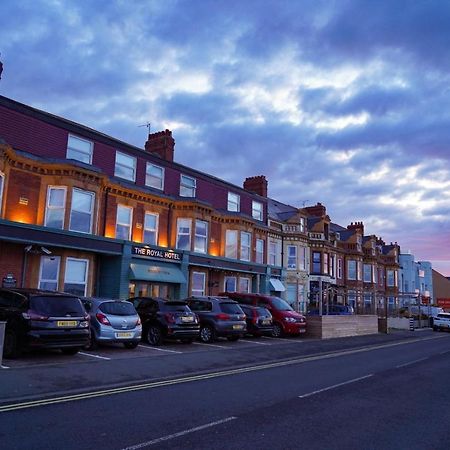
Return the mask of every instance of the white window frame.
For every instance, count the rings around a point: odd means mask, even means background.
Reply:
[[[190,251],[191,249],[191,239],[192,223],[192,219],[184,218],[178,218],[177,221],[177,233],[176,244],[176,248]],[[181,236],[188,236],[188,244],[185,249],[185,247],[179,247],[179,241]],[[186,224],[182,227],[184,228],[188,228],[189,230],[187,233],[185,232],[180,233],[180,226],[183,222]]]
[[[239,292],[250,293],[251,291],[251,279],[247,277],[239,277]],[[245,283],[245,286],[243,286],[243,283]]]
[[[41,256],[40,261],[39,276],[39,280],[38,285],[39,289],[42,289],[41,284],[42,282],[49,283],[55,283],[55,289],[53,290],[57,291],[58,290],[59,282],[59,278],[61,263],[61,257],[59,256]],[[57,263],[57,268],[56,279],[43,279],[42,276],[44,261],[48,261],[47,260],[55,261],[56,259]],[[47,289],[49,288],[45,287],[43,288]]]
[[[240,196],[237,194],[233,192],[228,192],[227,210],[230,211],[235,212],[239,212],[240,210]]]
[[[192,197],[192,198],[196,196],[196,179],[192,177],[186,175],[180,174],[180,196],[183,197]],[[187,179],[193,182],[190,184],[186,183]]]
[[[204,296],[205,294],[206,278],[206,274],[203,272],[192,272],[192,282],[191,295],[194,296]],[[195,277],[198,276],[201,278],[202,289],[194,289],[194,277]]]
[[[323,252],[323,272],[325,275],[329,275],[329,253],[325,252]]]
[[[88,285],[89,265],[89,260],[80,258],[67,257],[66,259],[64,279],[64,284],[63,291],[66,292],[65,289],[65,285],[67,284],[71,284],[84,285],[84,292],[83,296],[86,296],[87,289]],[[83,284],[78,281],[74,281],[69,278],[71,273],[72,272],[68,270],[68,268],[70,261],[78,262],[82,262],[86,263],[84,276],[85,280]]]
[[[295,245],[287,245],[287,269],[290,270],[296,270],[297,268],[297,246]]]
[[[237,288],[237,277],[235,276],[225,276],[224,279],[224,292],[236,292]],[[229,281],[234,282],[234,290],[227,290],[227,282]]]
[[[3,196],[5,181],[5,175],[4,173],[0,171],[0,218],[2,213],[3,200]]]
[[[240,260],[246,261],[250,261],[251,259],[251,249],[252,237],[251,233],[247,232],[241,231],[240,236]],[[244,238],[248,238],[248,244],[244,244]]]
[[[95,193],[91,191],[87,191],[82,189],[76,188],[72,188],[72,197],[69,222],[69,230],[82,233],[91,234],[92,232],[92,228],[95,205]],[[74,210],[73,206],[74,204],[73,200],[75,192],[77,192],[88,195],[91,197],[90,209],[89,231],[78,230],[72,228],[72,213]],[[80,212],[86,215],[86,211],[74,211],[76,212]]]
[[[124,205],[119,204],[117,205],[116,222],[116,227],[115,231],[116,239],[118,234],[117,232],[118,226],[124,227],[128,227],[128,236],[125,240],[131,240],[132,233],[133,213],[133,207],[131,207]],[[126,209],[130,211],[130,221],[128,224],[119,222],[119,210],[122,209]],[[117,238],[120,239],[124,239],[122,238]]]
[[[93,156],[93,149],[94,145],[92,141],[73,135],[69,134],[68,136],[66,154],[66,159],[73,159],[91,165]],[[89,151],[82,150],[73,146],[73,142],[78,141],[89,144]],[[87,160],[83,159],[83,156],[77,158],[78,154],[87,156]],[[71,140],[73,141],[71,146]]]
[[[237,259],[238,255],[238,234],[237,230],[226,230],[225,243],[225,257],[235,259]],[[234,236],[234,239],[233,248],[230,247],[230,236]]]
[[[145,185],[159,190],[163,190],[164,188],[164,184],[165,170],[163,167],[147,162],[146,167],[146,172]],[[158,177],[153,174],[150,173],[150,170],[153,168],[157,169],[161,171],[161,177]],[[158,183],[152,183],[152,180],[159,181]]]
[[[46,206],[45,211],[44,226],[50,226],[47,223],[50,210],[62,210],[62,223],[61,227],[55,227],[58,229],[64,229],[65,223],[65,215],[67,196],[67,186],[58,186],[50,185],[47,187],[47,191]],[[50,197],[51,197],[50,192],[53,190],[63,190],[64,194],[63,206],[53,207],[49,205]]]
[[[208,249],[208,221],[196,220],[195,222],[194,251],[200,253],[207,253]],[[205,226],[205,235],[199,234],[199,230],[197,226],[199,224],[204,224]],[[201,246],[197,246],[198,242],[202,242],[204,244]]]
[[[263,203],[252,200],[252,217],[257,220],[262,221],[263,221]]]
[[[269,241],[268,252],[268,264],[274,266],[276,266],[277,258],[277,243],[274,241]]]
[[[337,277],[338,279],[342,279],[343,273],[343,260],[342,258],[338,258],[337,261]]]
[[[306,219],[304,217],[300,217],[299,226],[300,224],[300,232],[304,233],[305,231],[306,233]]]
[[[255,262],[260,264],[264,264],[264,240],[262,239],[256,239],[255,256]]]
[[[373,266],[370,264],[363,264],[363,282],[367,283],[371,283],[373,280]]]
[[[130,155],[126,153],[116,150],[115,163],[114,176],[134,182],[135,182],[136,176],[136,166],[137,162],[136,157]],[[120,175],[117,170],[118,166],[124,168],[128,170],[132,169],[132,176],[130,177]],[[118,161],[119,158],[123,158],[128,161],[133,163],[131,164],[127,164]]]
[[[357,280],[357,260],[352,259],[348,259],[350,260],[347,260],[347,280]],[[354,265],[354,275],[350,276],[350,266],[352,262],[352,266]],[[353,272],[353,268],[352,267],[352,272]]]
[[[158,238],[159,218],[159,214],[147,211],[146,211],[144,215],[143,234],[143,241],[145,244],[154,245],[158,245]],[[155,218],[155,227],[153,228],[149,227],[147,223],[147,217],[149,217],[152,216]],[[155,234],[154,235],[154,242],[149,242],[146,238],[146,232]]]
[[[300,270],[307,270],[307,247],[300,247],[300,259],[299,266]]]

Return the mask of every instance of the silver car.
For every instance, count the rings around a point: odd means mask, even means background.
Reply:
[[[99,343],[122,343],[126,348],[131,349],[136,348],[141,339],[142,329],[141,321],[132,303],[125,301],[101,298],[83,298],[82,301],[86,310],[90,316],[90,342],[86,349],[95,349]]]

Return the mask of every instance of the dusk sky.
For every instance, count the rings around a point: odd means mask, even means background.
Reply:
[[[411,251],[417,260],[429,260],[443,275],[450,275],[450,1],[411,0],[291,0],[222,0],[91,0],[1,0],[0,5],[0,60],[4,63],[0,94],[94,128],[142,148],[148,129],[138,126],[150,122],[152,132],[168,128],[174,132],[176,161],[241,186],[245,177],[264,174],[269,181],[269,196],[294,207],[324,203],[333,222],[345,226],[354,221],[364,221],[366,234],[377,234],[387,242],[398,241],[403,252]]]

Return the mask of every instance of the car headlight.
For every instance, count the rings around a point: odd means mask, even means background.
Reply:
[[[287,322],[288,322],[292,323],[296,321],[296,319],[292,317],[286,317],[283,319]]]

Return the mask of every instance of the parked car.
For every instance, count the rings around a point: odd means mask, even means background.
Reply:
[[[306,332],[306,320],[304,316],[298,313],[285,301],[278,297],[261,294],[242,293],[234,292],[222,293],[231,299],[235,300],[241,304],[246,304],[256,306],[263,307],[269,310],[273,318],[273,329],[272,336],[276,337],[280,337],[283,335],[298,335]]]
[[[141,339],[142,329],[140,318],[134,306],[130,302],[118,300],[99,298],[82,298],[83,305],[90,316],[90,341],[86,348],[91,349],[96,348],[99,343],[123,343],[124,347],[130,349],[136,348]]]
[[[450,331],[450,313],[441,312],[434,318],[433,325],[433,330],[435,331],[439,331],[443,330]]]
[[[37,348],[56,348],[67,354],[75,354],[89,342],[89,316],[86,312],[79,298],[72,295],[50,291],[31,289],[9,288],[0,288],[0,321],[6,321],[3,355],[6,358],[18,357],[22,351]]]
[[[200,326],[198,318],[190,309],[185,301],[167,301],[162,298],[156,297],[134,297],[127,300],[132,302],[138,313],[142,323],[143,332],[142,333],[144,339],[151,345],[160,345],[164,339],[180,340],[185,343],[190,343],[199,336]]]
[[[244,336],[247,330],[246,317],[238,303],[226,297],[203,296],[194,296],[187,299],[187,302],[192,311],[198,315],[200,320],[200,340],[205,343],[210,343],[218,337],[225,337],[231,341],[235,341]]]
[[[272,316],[268,309],[261,307],[241,304],[239,305],[245,314],[246,315],[247,333],[257,337],[264,335],[272,335],[273,331],[273,323]]]
[[[354,314],[354,309],[352,306],[348,305],[332,304],[334,305],[329,305],[328,308],[324,304],[322,311],[322,315],[350,315]],[[319,315],[319,309],[315,308],[308,310],[308,315]]]

